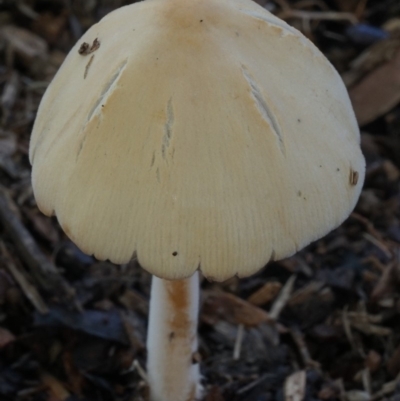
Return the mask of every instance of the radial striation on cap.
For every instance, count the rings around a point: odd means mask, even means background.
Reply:
[[[33,168],[33,189],[39,208],[47,215],[55,214],[66,233],[85,252],[116,263],[126,263],[135,256],[144,268],[159,277],[173,279],[188,277],[198,268],[210,279],[223,280],[235,275],[246,276],[255,272],[268,262],[289,256],[337,226],[349,215],[359,196],[364,177],[365,163],[359,147],[359,132],[346,90],[337,72],[315,46],[297,31],[250,0],[147,0],[115,11],[93,26],[73,48],[48,89],[41,103],[31,139],[30,158]]]

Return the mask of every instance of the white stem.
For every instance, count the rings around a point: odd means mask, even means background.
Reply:
[[[151,401],[193,401],[199,398],[201,394],[199,364],[194,361],[193,357],[197,350],[197,326],[199,307],[199,275],[197,271],[192,277],[182,280],[169,281],[153,277],[151,292],[149,324],[147,344],[148,356],[147,367],[149,380]]]

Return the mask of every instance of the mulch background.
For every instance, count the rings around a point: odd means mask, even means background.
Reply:
[[[300,30],[318,46],[336,67],[347,85],[362,132],[362,147],[367,160],[366,183],[356,209],[342,226],[289,259],[273,263],[252,277],[218,284],[204,280],[199,331],[203,380],[207,401],[336,401],[357,401],[400,400],[400,159],[400,2],[396,0],[277,0],[258,2]],[[0,4],[0,401],[138,401],[147,399],[145,338],[148,311],[150,276],[134,262],[123,266],[98,261],[81,253],[60,230],[55,219],[45,217],[38,211],[32,194],[28,156],[29,138],[38,105],[45,90],[69,50],[87,28],[113,9],[132,2],[119,0],[2,0]]]

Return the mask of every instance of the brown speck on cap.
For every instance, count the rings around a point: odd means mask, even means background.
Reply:
[[[78,51],[78,53],[82,55],[86,55],[89,49],[90,45],[86,42],[83,42]]]
[[[350,185],[355,186],[357,185],[359,178],[359,174],[358,172],[351,169],[350,171],[349,182],[350,180]]]
[[[100,46],[100,42],[97,37],[93,42],[91,46],[87,42],[83,42],[80,47],[78,51],[79,54],[84,56],[92,53],[97,50]]]
[[[84,77],[84,79],[86,79],[91,65],[94,59],[94,55],[92,55],[89,60],[85,68]]]

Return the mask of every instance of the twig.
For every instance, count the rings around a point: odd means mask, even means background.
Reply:
[[[396,378],[396,379],[390,382],[386,383],[382,386],[381,390],[372,395],[370,401],[375,401],[388,395],[394,392],[400,380],[400,373]]]
[[[25,295],[29,300],[38,312],[42,314],[47,314],[49,311],[47,306],[36,289],[28,280],[22,272],[20,272],[18,268],[14,263],[6,247],[2,241],[0,241],[0,249],[2,253],[5,260],[5,264],[8,269],[14,278],[21,288]]]
[[[276,320],[279,316],[281,312],[286,305],[292,293],[294,285],[296,279],[296,275],[292,275],[287,281],[272,306],[269,314],[271,319]]]
[[[381,234],[376,230],[374,226],[368,219],[361,215],[357,213],[353,212],[350,216],[358,221],[364,225],[369,233],[370,234],[376,239],[382,242],[384,241],[384,240]]]
[[[13,242],[21,258],[29,269],[30,275],[34,281],[39,287],[65,301],[70,303],[74,300],[76,308],[81,309],[75,298],[75,291],[60,274],[57,269],[46,257],[39,248],[30,233],[21,222],[17,211],[17,207],[4,187],[0,186],[0,222],[3,226],[9,237]]]
[[[350,320],[349,320],[347,307],[346,306],[343,310],[342,315],[342,322],[345,333],[347,338],[353,349],[357,351],[363,359],[367,356],[366,355],[364,351],[361,347],[358,347],[355,340],[352,332]]]
[[[18,401],[19,400],[28,399],[31,399],[32,396],[38,394],[38,393],[42,393],[47,390],[46,386],[42,385],[43,384],[39,384],[30,388],[24,389],[17,392]]]
[[[20,79],[18,73],[12,72],[4,87],[3,92],[1,98],[1,104],[3,113],[2,124],[6,124],[8,122],[11,111],[17,99],[20,85]]]
[[[348,21],[353,24],[358,24],[358,19],[351,13],[342,12],[322,11],[307,11],[290,9],[286,9],[279,13],[278,17],[285,20],[286,19],[294,18],[312,20],[326,20],[339,21],[341,20]]]
[[[239,360],[240,358],[241,351],[244,335],[244,326],[243,324],[239,324],[236,337],[233,355],[233,359],[235,360]]]
[[[132,311],[126,312],[122,312],[121,310],[120,314],[121,320],[124,327],[129,340],[129,342],[132,348],[135,352],[137,352],[145,347],[144,343],[140,337],[139,332],[134,326],[130,320],[128,316],[129,312],[133,314],[135,313]]]
[[[147,383],[148,383],[148,377],[147,373],[140,364],[138,360],[136,358],[133,362],[133,366],[137,371],[139,375],[142,379],[143,380]]]
[[[378,248],[390,259],[392,258],[392,254],[386,245],[382,242],[377,239],[372,235],[368,233],[364,233],[363,236],[366,240],[374,245]]]
[[[366,368],[362,370],[361,374],[361,378],[365,391],[369,394],[371,394],[372,388],[371,381],[371,377],[370,370],[367,368]]]
[[[304,365],[306,367],[310,367],[318,369],[320,368],[319,363],[313,360],[310,355],[309,351],[303,337],[302,333],[296,328],[291,328],[290,331],[292,337],[298,349]]]
[[[348,318],[348,314],[347,307],[343,310],[342,315],[342,321],[344,330],[347,338],[353,349],[357,349],[356,348],[354,340],[352,333],[351,326]]]
[[[259,378],[245,386],[238,390],[236,394],[241,395],[249,391],[261,383],[269,378],[273,378],[274,376],[274,375],[270,373],[266,373],[268,374],[265,374]]]
[[[23,3],[24,2],[17,2],[17,7],[19,11],[20,12],[24,15],[33,20],[37,20],[39,18],[40,14],[35,11],[29,6],[28,5]]]

